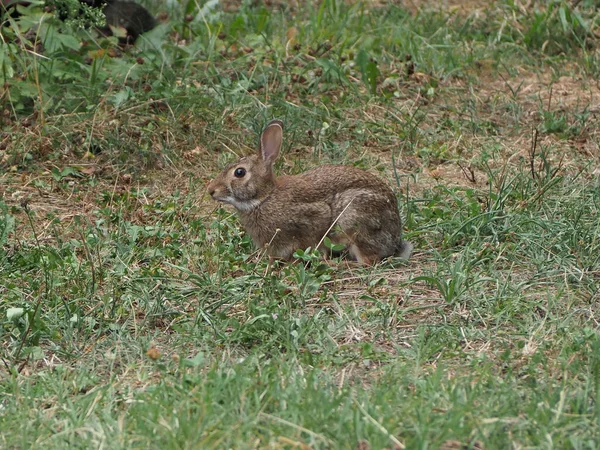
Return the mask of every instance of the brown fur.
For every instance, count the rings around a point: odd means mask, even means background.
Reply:
[[[265,129],[261,137],[261,145],[257,154],[243,158],[225,168],[208,186],[208,191],[215,200],[231,204],[238,209],[241,222],[257,246],[261,248],[268,245],[267,251],[273,257],[289,259],[296,249],[314,248],[327,233],[332,242],[346,245],[351,255],[363,264],[371,264],[389,256],[397,255],[408,259],[413,245],[401,239],[401,224],[395,195],[387,184],[369,172],[350,166],[321,166],[298,175],[273,177],[272,164],[279,154],[282,140],[282,122],[273,120]],[[246,174],[239,178],[235,176],[235,170],[245,168]]]

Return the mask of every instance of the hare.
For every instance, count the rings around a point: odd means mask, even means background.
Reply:
[[[395,195],[385,182],[368,172],[351,166],[327,165],[312,169],[298,175],[274,177],[273,164],[280,152],[283,138],[283,122],[273,119],[262,132],[258,153],[242,158],[226,167],[207,187],[209,193],[214,200],[234,206],[237,210],[243,226],[258,248],[267,247],[267,253],[272,257],[286,260],[291,258],[295,250],[318,246],[326,235],[335,244],[343,244],[354,259],[363,264],[372,264],[384,258],[394,255],[407,259],[411,256],[413,245],[401,239],[401,223]]]

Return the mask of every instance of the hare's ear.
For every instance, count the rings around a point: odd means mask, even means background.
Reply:
[[[279,120],[272,120],[263,131],[261,135],[259,152],[264,162],[270,165],[273,164],[274,160],[278,157],[282,143],[283,135],[283,123]]]

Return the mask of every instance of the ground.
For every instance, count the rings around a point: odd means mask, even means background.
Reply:
[[[598,89],[597,10],[591,2],[322,2],[223,2],[170,10],[165,5],[146,3],[164,22],[130,48],[120,50],[82,30],[51,34],[53,21],[40,24],[40,42],[27,46],[27,20],[11,25],[18,39],[0,48],[4,68],[0,96],[3,129],[0,135],[0,427],[0,447],[237,448],[596,448],[598,444],[600,345],[597,310],[600,263]],[[407,238],[416,246],[411,261],[390,259],[368,268],[343,259],[326,260],[301,248],[294,263],[272,262],[249,241],[232,210],[214,203],[205,192],[206,185],[232,158],[255,150],[261,128],[275,116],[285,123],[285,142],[277,173],[297,173],[323,163],[353,164],[378,174],[395,187]],[[52,58],[34,58],[32,47]]]

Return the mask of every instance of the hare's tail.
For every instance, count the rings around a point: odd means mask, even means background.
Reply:
[[[408,260],[410,257],[412,253],[414,246],[410,242],[403,240],[401,240],[396,249],[395,255],[401,258]]]

